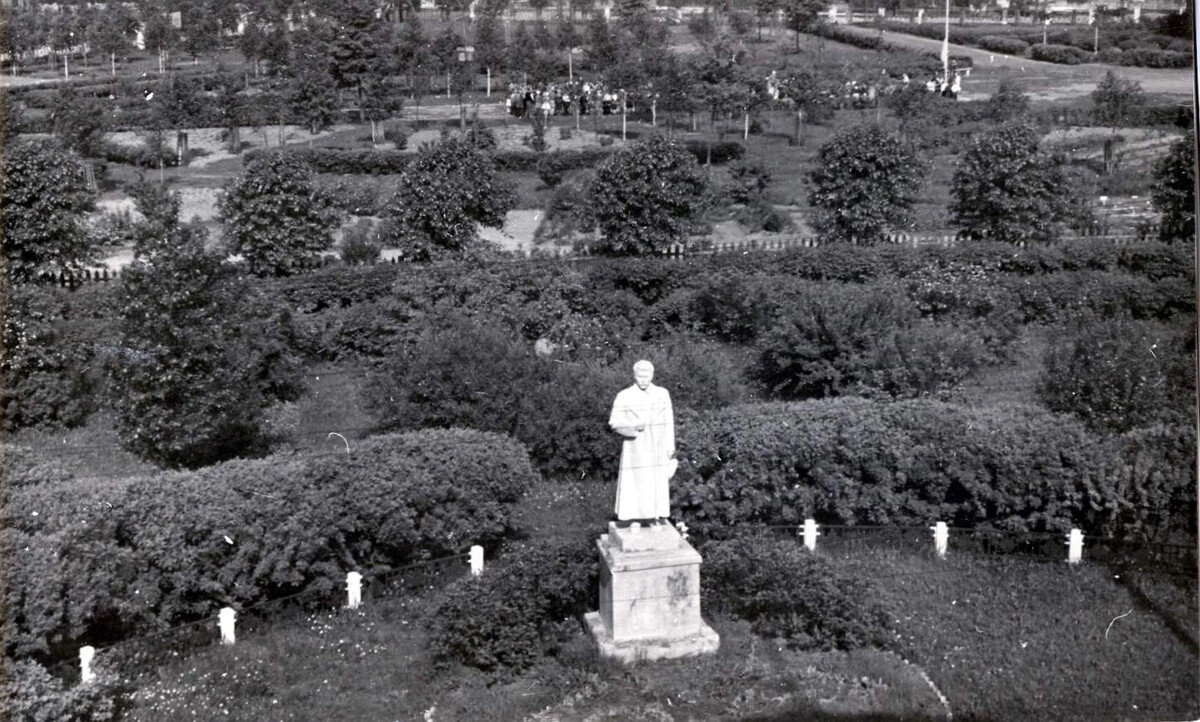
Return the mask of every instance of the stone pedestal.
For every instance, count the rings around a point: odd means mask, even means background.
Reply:
[[[608,534],[602,534],[597,543],[601,563],[600,610],[585,615],[585,620],[603,655],[626,662],[682,657],[715,652],[719,645],[719,635],[701,619],[699,577],[701,555],[668,523],[620,528],[610,522]]]

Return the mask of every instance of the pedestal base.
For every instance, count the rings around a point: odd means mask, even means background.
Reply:
[[[626,528],[609,524],[609,533],[601,535],[596,544],[600,559],[600,610],[585,616],[585,620],[603,655],[626,662],[683,657],[717,651],[720,637],[702,620],[700,612],[700,556],[672,525],[663,523],[645,527],[635,523]]]
[[[606,628],[599,612],[585,613],[585,621],[589,631],[595,640],[602,656],[626,663],[671,659],[714,653],[719,649],[719,635],[705,623],[701,621],[699,633],[690,636],[653,639],[641,639],[617,642],[613,640],[611,632]]]

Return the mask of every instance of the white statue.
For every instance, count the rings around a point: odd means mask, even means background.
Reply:
[[[618,481],[615,511],[618,520],[654,520],[670,517],[668,480],[674,475],[676,468],[673,411],[669,393],[666,389],[652,384],[654,368],[650,361],[642,360],[633,365],[635,384],[619,392],[614,401],[609,420],[610,427],[624,438]]]

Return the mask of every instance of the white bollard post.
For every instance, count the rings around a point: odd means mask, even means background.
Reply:
[[[814,519],[806,519],[804,523],[804,529],[803,533],[804,543],[806,547],[809,551],[815,551],[816,543],[816,537],[819,536],[818,527]]]
[[[87,683],[93,680],[95,676],[91,668],[91,664],[95,655],[95,648],[91,646],[82,646],[79,652],[81,668],[81,683]]]
[[[361,583],[362,577],[361,573],[352,571],[347,574],[347,584],[348,596],[347,607],[350,609],[358,609],[361,604]]]
[[[934,527],[930,527],[934,532],[935,549],[939,558],[945,558],[948,544],[948,528],[945,522],[937,522]]]
[[[1068,563],[1072,564],[1076,564],[1080,562],[1082,558],[1083,535],[1080,529],[1073,528],[1068,537]]]
[[[221,633],[221,643],[225,645],[233,645],[235,642],[235,627],[236,613],[234,609],[226,606],[219,611],[219,625]]]
[[[484,559],[483,555],[484,553],[482,546],[476,545],[471,547],[469,556],[471,575],[478,576],[483,573]]]

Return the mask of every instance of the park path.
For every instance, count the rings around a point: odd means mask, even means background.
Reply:
[[[1001,79],[1015,78],[1021,81],[1026,93],[1034,100],[1064,100],[1088,96],[1108,71],[1113,70],[1123,77],[1140,82],[1146,94],[1166,96],[1180,102],[1192,103],[1195,78],[1194,69],[1164,69],[1117,66],[1099,63],[1070,66],[1033,60],[951,43],[950,54],[970,56],[974,66],[969,76],[963,80],[963,91],[960,97],[964,100],[984,99],[992,94]],[[922,52],[940,53],[942,41],[884,30],[882,38],[894,46]],[[848,30],[866,36],[880,35],[880,31],[865,27],[845,26]]]

